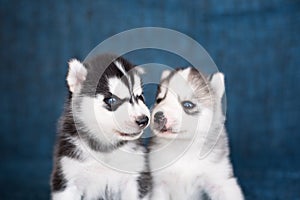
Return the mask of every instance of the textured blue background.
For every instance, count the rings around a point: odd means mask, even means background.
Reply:
[[[69,1],[65,0],[41,1],[30,0],[26,1],[0,0],[0,43],[1,47],[0,58],[0,88],[1,92],[0,105],[0,150],[1,154],[0,171],[0,199],[49,199],[49,177],[52,165],[52,154],[57,119],[61,113],[65,94],[64,80],[67,69],[67,61],[73,57],[83,59],[98,43],[115,34],[128,29],[145,26],[159,26],[178,30],[197,40],[209,53],[226,77],[228,108],[228,127],[234,167],[247,199],[300,199],[300,130],[299,126],[300,114],[300,36],[300,2],[296,0],[271,0],[267,1],[251,0],[198,1],[198,2],[169,0],[160,2],[146,1],[121,1],[113,3],[109,1]],[[163,56],[157,52],[150,51],[146,54],[141,54],[136,60],[137,64],[149,62],[160,62],[173,65],[177,62],[175,56]]]

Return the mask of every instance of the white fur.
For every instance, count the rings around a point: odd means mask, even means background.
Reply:
[[[144,103],[140,100],[131,104],[127,101],[120,105],[116,111],[109,111],[105,108],[104,97],[101,93],[94,97],[86,96],[80,93],[81,86],[86,78],[87,72],[84,66],[78,61],[74,59],[69,62],[69,72],[67,78],[68,85],[70,90],[73,94],[71,103],[73,115],[78,133],[82,133],[87,134],[101,145],[106,146],[110,146],[124,140],[128,142],[117,149],[110,152],[102,152],[94,151],[87,143],[85,139],[85,135],[80,134],[70,137],[69,141],[74,144],[79,152],[79,159],[75,159],[68,157],[60,157],[58,161],[62,169],[62,173],[67,181],[66,188],[62,191],[52,193],[52,200],[79,200],[84,195],[85,199],[93,200],[101,196],[105,196],[106,186],[116,195],[120,194],[121,200],[139,200],[139,195],[137,179],[140,173],[145,170],[145,163],[144,148],[140,146],[134,141],[140,137],[145,127],[140,127],[136,122],[137,118],[144,115],[150,117],[150,112]],[[131,94],[140,95],[143,93],[140,85],[141,81],[139,76],[135,75],[134,80],[136,90],[129,88],[119,79],[111,76],[108,80],[109,91],[120,98],[129,98]],[[120,62],[115,61],[115,64],[124,74],[129,81],[131,81]],[[125,132],[129,136],[122,136]],[[147,195],[144,199],[148,199]]]
[[[114,61],[114,63],[123,74],[128,81],[129,85],[129,90],[132,91],[132,87],[131,89],[132,85],[131,80],[127,73],[126,72],[122,64],[118,61]]]
[[[172,70],[164,70],[161,75],[161,80],[166,78],[166,77],[170,75],[171,71]]]
[[[120,62],[118,61],[114,61],[114,63],[117,67],[123,74],[125,76],[127,76],[127,74],[124,68]]]
[[[143,115],[148,116],[150,119],[150,114],[149,110],[144,103],[139,100],[139,102],[132,105],[127,101],[122,104],[116,111],[112,112],[107,111],[105,107],[105,103],[103,102],[104,96],[100,94],[95,98],[86,96],[80,96],[74,95],[72,99],[73,112],[75,119],[79,120],[85,123],[88,130],[92,133],[94,137],[105,143],[109,144],[113,143],[122,139],[129,140],[135,140],[141,136],[142,130],[136,123],[137,118]],[[134,75],[134,81],[136,89],[130,92],[128,87],[122,82],[122,80],[116,77],[112,77],[108,79],[109,90],[115,95],[121,98],[129,98],[131,92],[136,96],[142,94],[141,81],[139,76]],[[118,133],[123,133],[131,134],[141,133],[133,137],[128,137],[122,136]]]
[[[135,69],[139,75],[142,75],[146,73],[146,70],[143,68],[139,66],[138,66],[136,67],[135,68]]]
[[[86,69],[81,62],[75,59],[71,59],[69,62],[69,69],[67,77],[67,81],[69,88],[69,89],[72,93],[80,91],[82,82],[85,81],[87,73],[87,71]]]
[[[224,92],[224,76],[220,73],[215,74],[212,78],[209,84],[213,91],[207,96],[214,102],[209,106],[196,102],[201,111],[197,116],[186,115],[177,99],[197,101],[193,99],[194,86],[188,80],[188,76],[190,72],[189,68],[184,70],[176,72],[172,77],[168,83],[163,83],[168,90],[162,90],[158,96],[165,96],[164,100],[153,108],[153,115],[158,111],[163,111],[168,121],[166,126],[172,129],[173,134],[167,133],[162,133],[156,130],[153,130],[157,136],[154,141],[156,143],[149,155],[150,161],[150,168],[153,174],[154,186],[151,199],[156,200],[183,200],[181,199],[194,200],[200,198],[201,191],[205,191],[212,200],[242,200],[243,196],[242,192],[236,180],[233,176],[233,170],[228,156],[229,152],[226,132],[224,128],[224,117],[221,110],[221,99]],[[199,87],[198,91],[203,90]]]
[[[114,63],[118,68],[124,75],[127,80],[128,80],[130,89],[128,90],[127,86],[123,83],[120,83],[120,79],[114,78],[116,79],[111,80],[110,78],[110,81],[114,82],[109,85],[113,85],[112,88],[116,88],[115,85],[119,86],[118,87],[116,91],[118,92],[122,92],[126,93],[128,98],[131,95],[128,93],[127,92],[130,90],[133,91],[134,95],[137,96],[142,94],[141,81],[140,77],[138,76],[145,73],[144,69],[140,67],[135,67],[134,70],[138,73],[135,73],[133,74],[134,82],[133,88],[131,88],[132,84],[132,80],[131,79],[128,75],[124,69],[124,68],[120,62],[116,61]],[[116,93],[114,94],[118,96],[118,93]],[[126,96],[124,93],[123,96]],[[123,94],[119,95],[122,96],[122,95]]]
[[[96,138],[105,143],[110,144],[121,139],[131,140],[135,140],[140,137],[142,133],[142,129],[136,124],[136,118],[142,115],[150,116],[149,110],[147,108],[144,104],[138,105],[132,105],[128,102],[124,102],[115,112],[108,112],[103,106],[103,95],[98,95],[97,98],[87,97],[81,97],[81,105],[77,112],[74,112],[75,117],[79,120],[83,121],[89,129],[89,130],[94,136]],[[118,135],[118,132],[131,134],[130,133],[134,134],[139,132],[140,134],[136,136],[132,137],[126,137]]]
[[[109,86],[111,93],[112,93],[120,98],[129,98],[130,96],[129,90],[127,86],[121,81],[120,80],[120,79],[116,77],[113,77],[108,80],[109,82]]]
[[[141,85],[141,80],[138,76],[137,74],[133,74],[135,75],[133,76],[135,80],[133,87],[133,92],[135,96],[137,96],[142,95],[142,91],[143,93]]]
[[[213,74],[210,81],[210,84],[213,89],[214,93],[220,98],[222,97],[225,92],[225,91],[224,74],[219,72],[218,72],[214,74]]]
[[[110,153],[104,154],[93,151],[90,149],[81,141],[77,139],[74,142],[80,149],[82,153],[81,156],[82,160],[76,160],[66,157],[61,158],[61,162],[63,173],[68,181],[67,189],[62,192],[57,192],[52,195],[52,200],[66,200],[81,199],[81,195],[85,195],[85,199],[95,199],[95,198],[105,194],[105,188],[107,184],[109,187],[115,189],[114,193],[118,195],[118,190],[122,190],[121,199],[139,199],[138,196],[137,183],[138,173],[144,170],[144,158],[142,149],[132,143],[125,146],[120,150],[114,151]],[[121,164],[124,168],[123,172],[119,170]],[[123,149],[127,148],[127,151]]]

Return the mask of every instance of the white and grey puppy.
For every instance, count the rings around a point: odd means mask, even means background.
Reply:
[[[123,58],[112,55],[98,55],[82,63],[75,59],[69,61],[69,70],[67,76],[67,82],[69,90],[69,95],[65,105],[65,110],[61,117],[58,132],[58,139],[56,148],[51,182],[52,194],[52,199],[57,200],[61,199],[64,200],[93,200],[99,199],[108,200],[141,199],[146,198],[148,190],[146,167],[143,146],[139,144],[138,138],[142,135],[143,131],[149,124],[150,113],[144,102],[143,94],[140,75],[140,70]]]
[[[200,199],[227,200],[239,200],[243,199],[243,194],[233,174],[232,166],[230,162],[227,135],[224,127],[225,117],[222,111],[222,99],[225,90],[224,81],[224,77],[222,73],[215,73],[210,78],[206,78],[202,73],[198,72],[195,68],[190,67],[183,69],[178,69],[174,71],[163,71],[156,98],[156,102],[152,113],[151,128],[155,136],[150,147],[151,151],[149,155],[150,168],[153,176],[153,186],[152,199],[158,200],[196,200]]]

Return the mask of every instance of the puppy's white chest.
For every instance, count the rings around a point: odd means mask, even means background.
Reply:
[[[158,195],[161,193],[163,197],[156,197],[158,198],[167,199],[171,197],[171,199],[177,200],[186,199],[190,200],[193,199],[200,199],[195,197],[197,197],[201,195],[201,189],[199,181],[202,179],[194,175],[196,174],[189,173],[186,171],[166,170],[168,171],[166,171],[162,173],[157,173],[155,176],[155,181],[156,179],[155,185],[156,191],[154,191],[154,195]]]
[[[105,165],[99,161],[92,158],[88,159],[84,161],[79,161],[65,157],[62,160],[62,165],[63,171],[69,184],[75,187],[81,194],[86,199],[93,199],[97,197],[106,196],[113,196],[120,195],[120,189],[131,183],[135,183],[138,176],[138,174],[130,174],[123,172],[117,171],[117,170]]]

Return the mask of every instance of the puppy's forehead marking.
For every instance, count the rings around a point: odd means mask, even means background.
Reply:
[[[157,96],[157,98],[161,99],[165,99],[169,90],[169,87],[170,81],[174,75],[179,71],[176,70],[172,71],[168,70],[166,70],[162,72],[162,74],[160,82],[158,89]]]
[[[141,79],[137,74],[133,74],[132,79],[133,77],[133,84],[134,82],[133,87],[133,93],[136,95],[140,95],[142,94]]]
[[[134,96],[138,96],[142,94],[141,79],[138,75],[135,70],[129,71],[127,72],[121,62],[118,61],[114,61],[114,63],[124,76],[121,79],[115,78],[111,81],[111,85],[114,87],[115,91],[113,92],[111,92],[121,98],[126,98],[131,99],[130,102],[132,102],[136,101]]]
[[[158,98],[164,98],[168,96],[173,96],[174,98],[174,95],[178,98],[182,100],[189,99],[193,96],[193,89],[189,80],[189,77],[191,73],[191,68],[187,68],[183,69],[179,69],[170,74],[170,76],[165,79],[162,80],[160,88],[160,91],[158,95]]]
[[[114,61],[114,63],[117,67],[123,74],[125,76],[127,76],[127,74],[122,64],[118,61]]]
[[[182,78],[186,80],[188,80],[189,74],[190,76],[191,68],[188,68],[178,71],[179,74],[181,74]]]
[[[109,91],[113,94],[119,97],[120,98],[129,98],[130,96],[130,94],[128,88],[121,79],[120,79],[116,77],[113,77],[108,79]]]
[[[178,71],[178,72],[174,74],[174,76],[170,79],[168,87],[168,91],[169,93],[171,92],[173,93],[182,100],[188,99],[191,95],[193,93],[190,85],[187,79],[188,78],[189,70],[184,70],[182,71]]]

